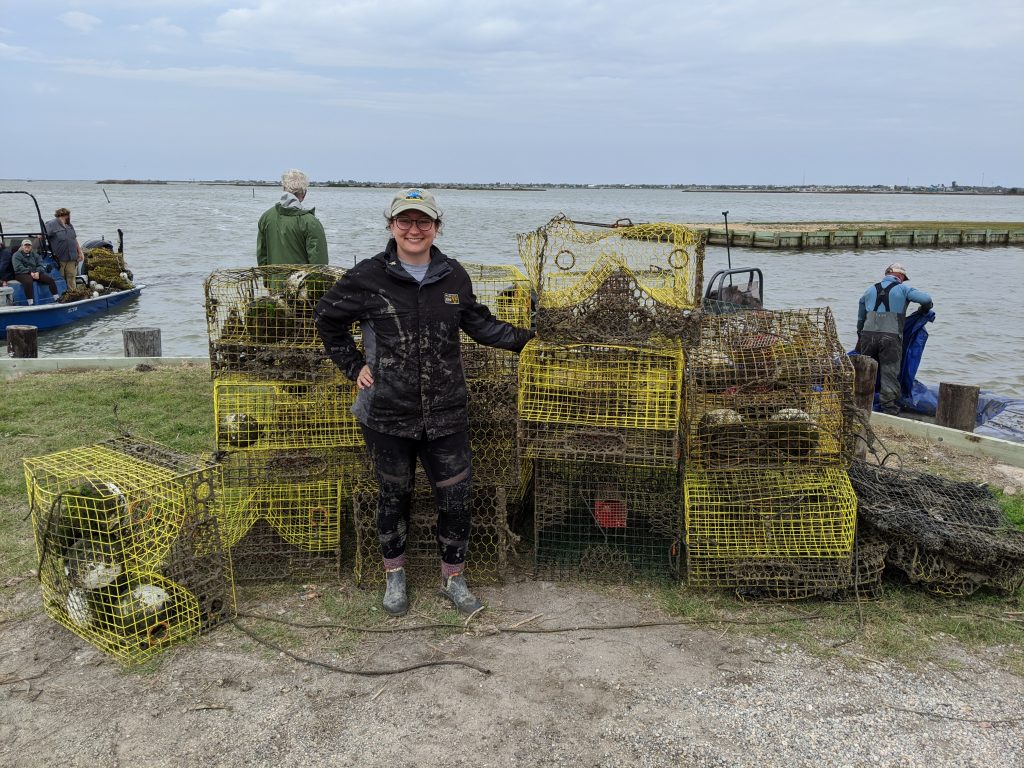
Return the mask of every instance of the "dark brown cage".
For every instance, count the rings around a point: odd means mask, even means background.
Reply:
[[[867,527],[888,544],[887,563],[905,574],[913,582],[936,594],[958,596],[969,595],[983,587],[1006,593],[1014,593],[1024,582],[1024,533],[1014,526],[987,487],[975,483],[950,480],[921,472],[876,466],[857,460],[852,465],[849,474],[857,494],[859,524]]]
[[[699,344],[686,356],[685,442],[688,469],[711,470],[748,467],[819,466],[847,465],[853,454],[853,429],[847,418],[853,401],[854,370],[838,339],[831,311],[827,308],[778,311],[750,311],[724,315],[705,315],[701,317]]]

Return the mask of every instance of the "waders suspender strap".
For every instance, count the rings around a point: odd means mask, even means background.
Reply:
[[[873,311],[877,312],[880,306],[884,306],[885,312],[891,312],[889,300],[889,293],[892,288],[900,283],[895,282],[884,288],[881,283],[876,283],[874,287],[876,291],[876,302]]]

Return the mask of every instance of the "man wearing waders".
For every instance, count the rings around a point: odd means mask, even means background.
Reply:
[[[856,349],[858,353],[875,359],[878,364],[880,379],[880,407],[882,412],[898,416],[900,392],[899,376],[901,371],[903,330],[907,307],[910,302],[918,303],[925,313],[934,305],[929,295],[906,284],[909,279],[902,264],[892,263],[887,267],[882,281],[868,288],[860,299],[857,324],[858,340]]]

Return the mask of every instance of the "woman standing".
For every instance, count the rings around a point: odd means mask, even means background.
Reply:
[[[331,359],[359,388],[352,411],[360,423],[380,487],[376,519],[387,583],[383,604],[389,615],[403,615],[408,609],[405,572],[406,542],[417,456],[432,487],[438,508],[437,539],[441,562],[441,593],[464,615],[471,615],[484,607],[468,588],[463,574],[470,529],[471,458],[468,431],[467,393],[459,339],[460,329],[481,344],[519,352],[533,334],[495,319],[487,307],[477,301],[467,272],[433,245],[442,225],[442,214],[432,193],[416,188],[397,192],[386,215],[390,238],[383,252],[358,264],[336,283],[315,309],[316,325]],[[355,320],[361,324],[364,354],[357,349],[349,329]]]

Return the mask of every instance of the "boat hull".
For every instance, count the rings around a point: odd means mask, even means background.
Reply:
[[[145,285],[140,285],[131,289],[120,291],[105,295],[62,304],[57,302],[28,306],[13,306],[0,308],[0,338],[6,338],[7,328],[13,325],[29,325],[37,327],[41,331],[56,328],[107,312],[115,307],[133,300],[139,296]]]

